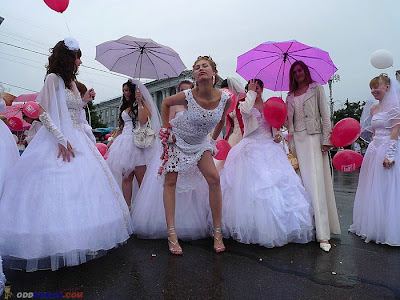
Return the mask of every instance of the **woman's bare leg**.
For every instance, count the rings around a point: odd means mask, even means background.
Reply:
[[[166,221],[168,230],[168,238],[169,248],[172,254],[182,254],[182,250],[180,246],[178,241],[178,237],[175,231],[175,195],[176,185],[178,174],[177,172],[167,172],[165,176],[163,193],[163,197],[165,212]]]
[[[132,183],[134,175],[134,172],[131,172],[125,179],[123,175],[122,183],[122,187],[123,195],[128,206],[129,207],[131,206],[132,190]]]
[[[138,183],[139,188],[140,187],[142,182],[147,168],[146,165],[142,165],[144,166],[137,166],[134,171],[134,174]]]
[[[198,163],[199,168],[206,180],[209,186],[209,201],[212,214],[213,224],[215,230],[214,231],[214,249],[221,249],[225,248],[222,239],[221,227],[222,211],[222,197],[219,174],[213,161],[211,153],[208,151],[206,151]]]

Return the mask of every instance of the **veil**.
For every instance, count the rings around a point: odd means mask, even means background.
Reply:
[[[150,93],[143,83],[141,81],[134,79],[130,79],[129,81],[134,84],[138,87],[144,99],[143,104],[149,109],[151,113],[150,120],[152,128],[155,132],[157,137],[159,131],[161,127],[161,119],[160,114],[154,101]]]
[[[387,114],[387,122],[385,122],[386,129],[391,129],[395,126],[400,124],[400,84],[394,77],[390,76],[390,87],[380,104],[371,94],[364,107],[360,120],[361,130],[361,138],[367,141],[371,141],[373,131],[371,123],[372,120],[371,111],[372,106],[379,105],[378,113],[383,113]]]
[[[237,78],[230,76],[227,77],[228,89],[230,90],[234,93],[237,98],[240,93],[245,93],[245,91],[244,87]]]

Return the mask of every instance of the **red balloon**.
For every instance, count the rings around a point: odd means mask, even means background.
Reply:
[[[280,128],[284,123],[286,119],[287,115],[287,109],[285,104],[282,99],[283,98],[277,97],[270,97],[264,104],[263,110],[264,116],[267,121],[272,127],[276,128]]]
[[[105,137],[106,141],[107,140],[111,137],[111,134],[106,134]]]
[[[355,142],[359,136],[361,131],[361,127],[358,121],[352,118],[345,118],[338,122],[334,127],[331,134],[331,140],[332,144],[336,147],[345,147]]]
[[[220,160],[226,160],[226,158],[231,148],[230,144],[225,140],[221,139],[216,141],[216,148],[218,149],[218,153],[214,156],[215,159]]]
[[[8,126],[11,130],[16,131],[21,131],[23,128],[23,124],[22,120],[16,117],[12,117],[8,119]]]
[[[231,99],[232,100],[231,105],[227,112],[227,114],[231,113],[235,108],[236,104],[236,96],[232,91],[227,88],[222,88],[221,91],[224,91],[228,93]]]
[[[64,12],[67,8],[69,4],[69,0],[44,0],[44,1],[48,7],[49,7],[53,10],[60,13]]]
[[[333,157],[333,161],[332,161],[335,168],[342,172],[348,173],[358,169],[361,165],[363,160],[363,156],[362,155],[351,150],[341,150]]]
[[[96,143],[95,145],[103,157],[105,157],[106,154],[108,149],[106,145],[102,143]]]
[[[23,110],[24,114],[31,118],[36,119],[39,117],[39,106],[36,102],[32,101],[28,102],[23,105]]]

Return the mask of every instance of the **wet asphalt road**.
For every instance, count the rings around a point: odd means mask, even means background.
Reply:
[[[400,299],[400,247],[364,243],[360,238],[346,232],[352,221],[352,211],[358,176],[357,172],[346,174],[336,172],[334,186],[342,230],[342,234],[331,240],[333,247],[329,253],[323,252],[315,241],[305,245],[290,244],[283,247],[270,249],[255,245],[246,245],[230,240],[225,240],[228,251],[219,255],[212,253],[212,238],[189,242],[180,242],[184,252],[184,257],[174,257],[168,253],[166,240],[142,240],[132,237],[125,246],[110,251],[106,256],[76,267],[64,268],[57,271],[40,271],[31,273],[9,270],[5,270],[15,300],[18,292],[65,292],[83,292],[83,299],[322,299]]]

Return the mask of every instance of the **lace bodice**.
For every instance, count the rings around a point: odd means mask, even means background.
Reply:
[[[72,120],[74,126],[78,128],[81,128],[82,123],[83,125],[82,114],[81,114],[83,107],[87,104],[81,99],[82,98],[78,95],[77,99],[74,94],[71,90],[70,90],[66,88],[65,90],[66,100],[66,104]]]
[[[221,119],[224,111],[225,105],[230,96],[226,93],[222,91],[221,99],[217,107],[212,110],[208,110],[201,107],[195,100],[190,89],[184,91],[187,103],[187,109],[184,110],[182,115],[171,120],[172,130],[173,134],[178,136],[187,143],[193,145],[203,143],[207,136]]]
[[[255,116],[256,116],[259,126],[256,130],[249,135],[249,137],[256,138],[268,139],[272,138],[272,128],[270,124],[266,121],[263,114],[257,109],[253,107],[252,111]]]
[[[306,93],[303,94],[299,96],[295,96],[293,100],[294,108],[294,130],[297,131],[301,131],[306,130],[305,116],[303,106],[306,99],[305,97]]]

